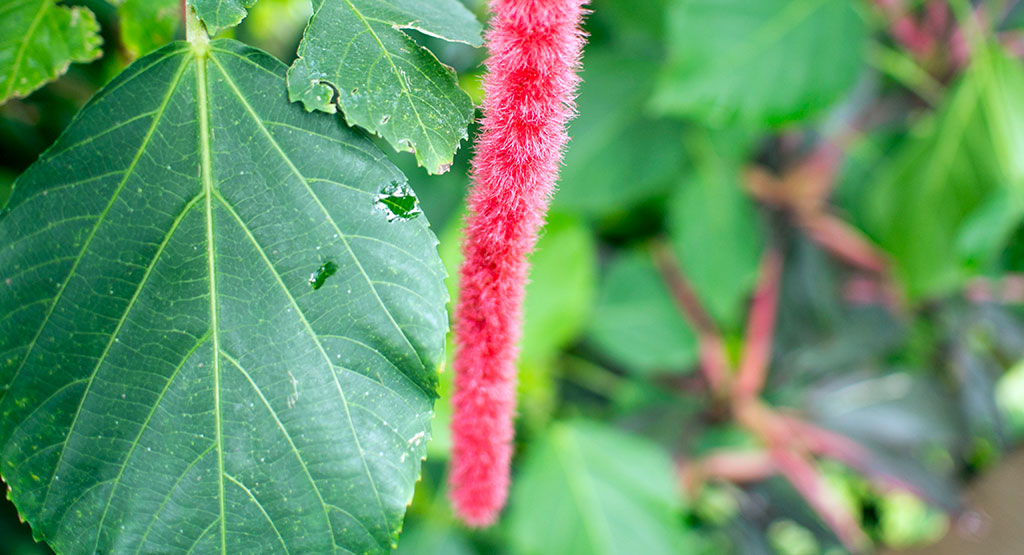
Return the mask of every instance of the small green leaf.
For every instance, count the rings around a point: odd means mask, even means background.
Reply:
[[[555,423],[532,447],[514,484],[508,521],[516,554],[605,555],[635,553],[648,555],[688,553],[696,552],[697,539],[687,533],[682,525],[681,505],[672,462],[667,452],[645,439],[631,436],[596,422]]]
[[[335,118],[306,112],[286,99],[285,66],[263,52],[220,39],[199,54],[192,44],[174,43],[137,61],[93,98],[56,143],[16,181],[12,197],[0,217],[0,471],[24,519],[59,553],[273,553],[388,552],[394,544],[425,453],[447,323],[442,268],[426,218],[391,221],[375,206],[380,189],[405,178],[370,141]]]
[[[10,0],[0,6],[0,104],[11,98],[23,97],[63,74],[72,62],[87,62],[101,57],[99,26],[94,14],[86,8],[77,6],[73,7],[57,6],[55,0]]]
[[[587,335],[590,342],[606,356],[636,373],[679,372],[687,370],[697,359],[696,336],[677,308],[649,253],[638,249],[621,255],[611,263],[604,280]]]
[[[711,317],[726,331],[737,331],[741,326],[748,298],[756,283],[762,248],[762,233],[755,205],[743,189],[740,180],[741,157],[730,151],[735,148],[721,140],[713,142],[704,135],[696,135],[687,143],[696,165],[694,172],[686,178],[670,201],[668,223],[671,241],[683,272]]]
[[[118,8],[121,41],[126,51],[133,57],[143,55],[165,45],[173,39],[181,21],[181,13],[180,0],[111,0]]]
[[[255,5],[257,0],[187,0],[189,6],[194,7],[198,16],[202,21],[211,35],[215,35],[222,30],[238,25],[247,15],[247,9]]]
[[[314,0],[314,11],[299,47],[297,59],[287,73],[289,96],[294,101],[301,101],[308,111],[317,110],[333,113],[340,107],[349,125],[357,125],[384,138],[396,150],[415,153],[417,161],[431,173],[444,173],[449,167],[474,113],[474,107],[468,95],[459,88],[454,70],[440,63],[430,51],[420,46],[400,29],[411,29],[447,40],[479,46],[481,27],[472,14],[456,0],[394,0]]]
[[[851,88],[861,71],[863,51],[867,37],[865,26],[855,9],[853,0],[671,0],[668,16],[669,60],[652,101],[654,108],[662,113],[696,118],[717,126],[736,121],[777,125],[811,116],[832,104]]]

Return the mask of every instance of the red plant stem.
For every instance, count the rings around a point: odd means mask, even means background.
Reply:
[[[935,45],[934,37],[930,35],[915,22],[903,0],[875,0],[875,3],[890,20],[890,32],[894,38],[911,52],[920,57],[928,57]]]
[[[752,300],[742,356],[734,390],[737,402],[741,403],[756,398],[763,389],[770,360],[779,295],[779,283],[781,279],[782,259],[777,251],[771,250],[765,256],[762,262],[759,283]]]
[[[678,307],[697,332],[702,372],[711,388],[715,393],[725,393],[730,375],[729,363],[724,341],[714,322],[706,311],[687,280],[670,247],[663,242],[656,242],[652,248],[652,258]]]
[[[876,274],[885,275],[888,270],[888,263],[885,257],[860,231],[833,215],[825,213],[821,213],[813,216],[801,219],[800,224],[811,239],[823,248],[839,258],[856,267]]]
[[[576,72],[584,39],[580,28],[584,0],[491,0],[492,27],[487,36],[488,55],[482,130],[477,140],[473,169],[475,186],[469,195],[459,301],[455,311],[456,344],[452,426],[451,495],[458,516],[470,526],[485,526],[494,522],[506,502],[514,426],[517,345],[520,335],[522,302],[528,269],[526,255],[533,249],[552,194],[563,149],[568,139],[565,127],[574,110],[573,99],[578,82]]]
[[[853,553],[862,553],[869,544],[869,540],[862,531],[858,522],[842,503],[836,494],[828,485],[813,464],[804,455],[789,449],[781,448],[772,450],[772,457],[779,471],[811,506],[815,511],[836,534],[842,543]]]
[[[793,438],[801,443],[809,451],[819,456],[837,461],[857,471],[871,479],[877,485],[885,488],[904,491],[922,499],[935,499],[924,490],[896,476],[881,470],[874,461],[876,457],[865,447],[847,437],[792,416],[779,415],[780,420],[791,430]]]
[[[766,479],[777,473],[777,468],[771,454],[767,451],[758,449],[741,451],[723,450],[713,452],[706,456],[685,466],[682,470],[685,476],[688,468],[698,478],[727,481],[736,484],[752,483]]]

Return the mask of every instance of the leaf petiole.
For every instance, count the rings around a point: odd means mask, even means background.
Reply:
[[[207,54],[209,47],[209,35],[204,24],[200,20],[197,15],[194,7],[186,5],[185,10],[186,36],[188,41],[191,45],[193,50],[196,54],[201,56]]]

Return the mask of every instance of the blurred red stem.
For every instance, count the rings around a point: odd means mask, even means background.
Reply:
[[[784,448],[772,449],[772,457],[779,471],[807,501],[831,529],[835,532],[842,543],[853,553],[862,553],[869,544],[869,540],[862,531],[858,522],[828,485],[814,466],[805,456]]]
[[[738,402],[743,402],[756,398],[763,389],[770,360],[778,302],[782,265],[782,258],[775,249],[768,251],[762,261],[759,282],[751,304],[745,341],[736,384],[733,392]]]
[[[661,241],[656,241],[652,247],[652,255],[655,263],[674,300],[687,319],[697,332],[702,372],[714,392],[724,393],[728,385],[729,365],[724,342],[716,326],[697,297],[685,276],[670,246]]]

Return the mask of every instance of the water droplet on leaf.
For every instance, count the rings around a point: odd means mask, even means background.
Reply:
[[[417,198],[411,187],[406,183],[393,182],[383,188],[376,198],[375,205],[385,213],[388,221],[403,220],[409,220],[418,217],[422,212]]]

